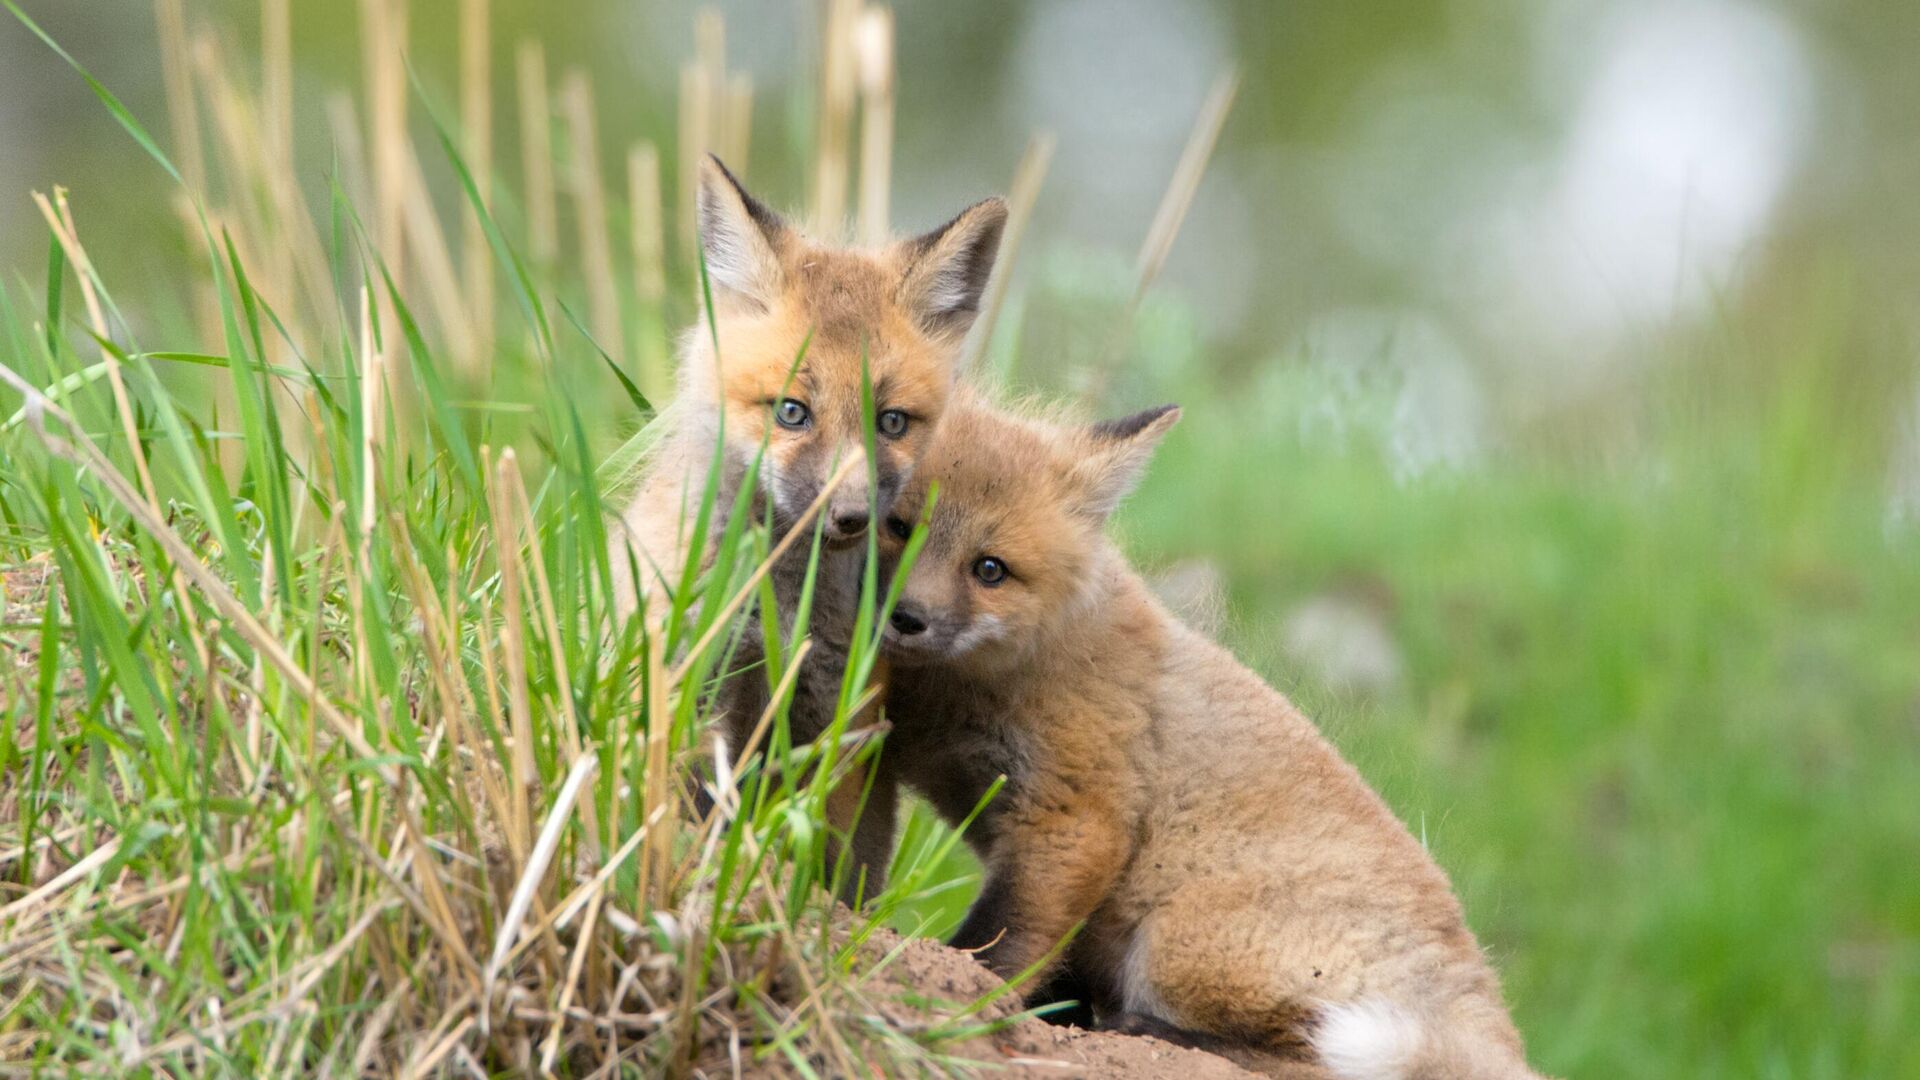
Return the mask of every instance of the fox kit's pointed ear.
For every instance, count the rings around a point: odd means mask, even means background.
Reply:
[[[1085,430],[1081,443],[1080,457],[1072,469],[1078,488],[1079,510],[1103,522],[1136,486],[1161,439],[1180,418],[1179,406],[1168,404],[1122,418],[1097,423]]]
[[[1008,213],[1005,201],[994,196],[975,204],[941,227],[903,244],[908,264],[899,291],[900,301],[930,336],[955,340],[963,337],[972,324],[993,269]]]
[[[788,237],[788,227],[776,213],[750,195],[718,158],[708,154],[701,164],[697,211],[701,245],[716,304],[731,300],[760,310],[768,306],[783,286],[779,252]]]

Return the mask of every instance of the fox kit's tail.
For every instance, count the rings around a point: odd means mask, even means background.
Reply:
[[[1421,1016],[1391,1002],[1378,999],[1328,1006],[1322,1011],[1311,1042],[1324,1067],[1343,1080],[1539,1080],[1538,1075],[1529,1069],[1517,1050],[1470,1028],[1459,1028]]]

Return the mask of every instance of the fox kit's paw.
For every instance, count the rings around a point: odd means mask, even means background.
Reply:
[[[1219,1036],[1187,1029],[1145,1013],[1122,1011],[1103,1018],[1095,1026],[1099,1030],[1137,1036],[1150,1036],[1175,1045],[1218,1053],[1232,1042]]]

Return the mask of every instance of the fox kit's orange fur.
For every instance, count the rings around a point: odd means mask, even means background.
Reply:
[[[697,208],[701,241],[713,301],[711,327],[705,319],[682,338],[679,384],[665,442],[654,454],[636,496],[621,516],[621,538],[637,557],[641,581],[625,583],[622,599],[631,611],[639,591],[655,604],[684,566],[690,519],[717,445],[722,455],[720,509],[728,507],[752,460],[766,447],[759,492],[778,526],[792,522],[811,503],[840,463],[856,463],[824,510],[828,542],[847,548],[864,533],[872,503],[884,513],[926,448],[952,390],[960,350],[992,267],[1006,213],[1002,200],[985,199],[927,235],[874,249],[851,249],[815,243],[749,194],[717,159],[703,161]],[[878,460],[868,464],[861,409],[863,363],[873,386]],[[878,492],[869,492],[869,472],[878,477]]]
[[[952,389],[961,348],[990,274],[1007,211],[1000,199],[985,199],[927,235],[873,249],[848,249],[815,243],[753,198],[715,158],[702,166],[697,218],[712,297],[712,324],[695,327],[683,339],[679,394],[665,422],[669,428],[617,530],[613,558],[626,611],[642,602],[657,616],[687,560],[687,533],[717,451],[721,457],[716,508],[725,514],[764,446],[752,513],[783,534],[815,500],[837,468],[851,462],[851,471],[823,507],[825,548],[819,567],[809,628],[814,645],[798,676],[788,716],[795,745],[816,738],[833,719],[857,608],[871,506],[885,515],[928,446]],[[770,697],[758,631],[747,629],[719,695],[729,752],[739,754]],[[855,864],[846,880],[850,899],[864,875],[869,896],[879,883],[891,848],[890,808],[869,818],[854,842]],[[796,544],[770,575],[783,628],[789,632],[810,559],[809,544]],[[864,786],[857,777],[834,792],[829,804],[836,828],[849,829]],[[871,462],[863,414],[863,379],[871,384],[875,420]]]
[[[967,833],[988,869],[983,893],[955,938],[1005,976],[1026,970],[1081,926],[1055,969],[1077,981],[1102,1026],[1153,1033],[1213,1049],[1278,1076],[1379,1078],[1528,1077],[1520,1040],[1444,874],[1371,789],[1287,700],[1214,644],[1168,615],[1102,534],[1105,522],[1177,416],[1172,407],[1089,428],[1025,419],[957,398],[921,474],[939,485],[925,543],[888,631],[890,734],[881,759],[882,783],[905,781],[952,821],[968,813],[996,775],[1008,784]],[[888,522],[897,536],[920,507],[919,483]]]

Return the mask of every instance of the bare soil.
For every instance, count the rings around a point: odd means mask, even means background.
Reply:
[[[1091,1080],[1146,1080],[1174,1076],[1182,1080],[1246,1080],[1256,1075],[1216,1055],[1169,1044],[1159,1039],[1061,1026],[1029,1017],[993,1033],[947,1048],[952,1053],[982,1061],[985,1075],[1023,1078],[1087,1078]],[[967,1003],[1003,985],[969,954],[928,939],[913,939],[873,979],[868,988],[892,1021],[908,1027],[935,1017],[912,1002],[915,998]],[[1005,1019],[1021,1011],[1017,995],[1009,994],[989,1006],[978,1019],[982,1021]],[[882,955],[901,945],[900,937],[884,931],[869,944]]]

